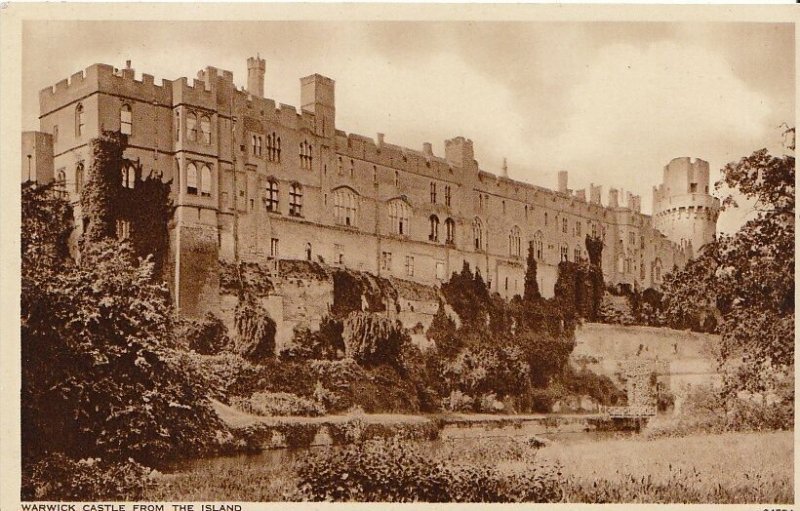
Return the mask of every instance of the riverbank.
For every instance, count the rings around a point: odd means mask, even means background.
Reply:
[[[218,416],[227,424],[246,452],[258,452],[262,450],[286,448],[303,448],[319,446],[340,446],[366,440],[396,438],[412,440],[426,440],[489,437],[527,437],[535,435],[608,431],[637,431],[641,424],[636,420],[612,419],[602,414],[536,414],[514,415],[466,414],[457,413],[432,415],[372,414],[329,415],[316,417],[289,416],[281,417],[267,417],[248,414],[219,402],[214,401],[213,406]]]
[[[733,503],[785,503],[793,501],[793,432],[730,433],[650,440],[640,436],[598,439],[588,436],[582,441],[561,442],[557,440],[540,449],[518,439],[477,438],[465,440],[418,442],[433,458],[464,463],[477,467],[494,467],[502,471],[517,472],[544,466],[560,468],[563,502]],[[279,501],[293,498],[297,485],[296,467],[321,449],[311,449],[271,451],[258,455],[198,460],[178,473],[156,476],[145,496],[148,500],[231,501]],[[496,459],[498,450],[506,450],[510,441],[516,451],[523,450],[525,455],[511,461]]]

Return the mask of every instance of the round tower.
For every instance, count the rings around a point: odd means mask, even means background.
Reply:
[[[687,248],[690,256],[696,255],[703,245],[712,241],[716,235],[716,224],[720,208],[720,200],[710,195],[709,180],[709,163],[698,158],[680,157],[672,160],[664,167],[662,184],[653,189],[653,225],[670,240]]]

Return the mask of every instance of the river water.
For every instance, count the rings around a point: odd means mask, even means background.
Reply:
[[[310,454],[328,449],[338,449],[342,447],[318,446],[298,448],[269,449],[256,454],[242,454],[182,461],[169,468],[167,472],[177,473],[182,472],[190,472],[200,468],[223,471],[227,469],[250,465],[263,466],[284,466],[289,467],[293,462],[307,458]],[[599,441],[617,438],[628,438],[638,435],[634,432],[621,431],[575,431],[571,432],[537,433],[536,437],[555,443],[567,445]],[[485,430],[483,435],[471,435],[467,437],[453,437],[429,441],[418,441],[426,444],[426,452],[434,453],[448,442],[456,442],[493,441],[502,442],[514,438],[527,438],[531,436],[522,430],[515,430]]]

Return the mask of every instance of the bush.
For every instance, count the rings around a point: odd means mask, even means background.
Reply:
[[[646,432],[650,437],[671,436],[683,436],[698,433],[719,433],[727,431],[757,431],[791,429],[793,427],[794,405],[793,400],[787,398],[781,399],[767,399],[763,396],[749,395],[742,395],[725,399],[721,390],[707,385],[698,385],[690,388],[684,398],[683,402],[671,417],[663,417],[648,424]]]
[[[211,313],[206,313],[203,319],[195,320],[184,319],[178,326],[177,337],[183,340],[183,344],[189,349],[203,355],[217,355],[230,346],[230,340],[227,334],[227,330],[223,322]]]
[[[132,461],[118,462],[111,462],[98,459],[90,459],[75,460],[60,453],[55,453],[34,464],[23,466],[22,500],[29,501],[126,501],[141,500],[145,490],[150,484],[149,477],[151,470]]]
[[[237,407],[248,413],[264,416],[318,416],[325,413],[324,407],[319,403],[306,398],[283,392],[256,392],[248,399],[238,398],[231,399],[232,404]]]
[[[251,362],[260,363],[275,356],[275,343],[276,325],[274,321],[252,295],[242,294],[234,312],[234,318],[237,334],[236,351]]]
[[[329,450],[312,456],[298,465],[298,499],[315,501],[422,502],[558,502],[561,497],[560,482],[554,472],[533,469],[529,466],[516,470],[500,470],[496,467],[457,463],[452,460],[430,455],[424,446],[411,442],[394,439],[389,441],[370,441],[337,450]]]
[[[393,321],[385,316],[374,313],[354,312],[347,316],[344,322],[343,336],[346,355],[365,367],[385,364],[400,367],[400,356],[403,345],[410,342],[410,337],[399,321]]]
[[[295,327],[292,340],[282,348],[278,357],[282,360],[317,360],[321,359],[334,360],[344,357],[345,346],[342,337],[343,323],[326,315],[322,320],[318,331],[312,331],[306,327],[299,326]]]
[[[475,399],[458,390],[453,390],[445,401],[445,408],[450,411],[457,412],[471,412],[474,408]]]

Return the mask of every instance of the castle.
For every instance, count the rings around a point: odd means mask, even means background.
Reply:
[[[538,263],[539,288],[545,296],[552,296],[559,261],[586,258],[585,236],[600,236],[604,241],[602,265],[606,283],[658,287],[666,273],[714,237],[720,202],[709,194],[709,163],[698,159],[676,158],[666,165],[662,184],[654,189],[654,215],[642,214],[640,197],[611,188],[605,205],[601,202],[602,187],[593,185],[587,190],[569,190],[567,172],[559,172],[557,191],[510,179],[504,166],[499,176],[481,169],[474,157],[472,141],[459,136],[445,142],[445,155],[435,155],[429,142],[418,151],[387,143],[380,132],[375,139],[337,130],[334,80],[315,74],[301,79],[301,109],[264,98],[265,60],[249,58],[247,88],[237,89],[231,72],[207,66],[195,79],[162,80],[158,85],[148,73],[137,79],[129,61],[123,69],[97,63],[39,92],[40,132],[23,133],[23,180],[55,181],[76,204],[76,218],[80,217],[78,199],[90,161],[89,141],[106,129],[128,134],[123,184],[130,187],[151,172],[172,183],[172,198],[176,207],[170,233],[169,283],[180,311],[192,315],[202,313],[219,293],[218,260],[237,260],[271,265],[279,259],[311,260],[431,285],[446,279],[466,262],[480,271],[492,290],[507,298],[522,293],[529,245]],[[125,235],[125,219],[120,220],[120,235]]]

